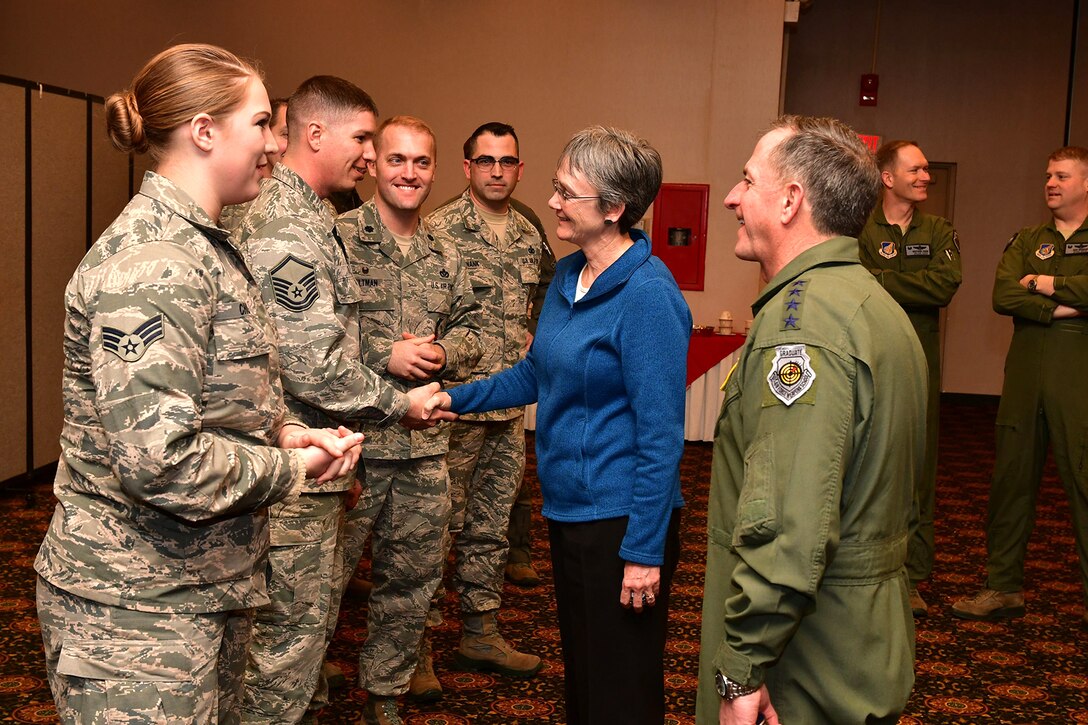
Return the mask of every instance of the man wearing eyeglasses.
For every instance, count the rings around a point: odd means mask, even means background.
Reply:
[[[509,546],[507,531],[512,506],[522,479],[525,459],[524,408],[509,408],[481,414],[467,415],[452,425],[448,462],[453,509],[447,542],[457,550],[454,584],[459,596],[464,619],[461,642],[454,661],[461,668],[523,677],[534,676],[541,667],[540,657],[519,652],[499,634],[496,624]],[[469,185],[464,193],[432,213],[427,221],[432,228],[453,238],[462,254],[477,302],[481,305],[481,357],[467,380],[476,380],[512,367],[524,357],[527,348],[530,307],[539,278],[542,238],[530,221],[511,207],[510,200],[523,172],[515,130],[505,123],[491,122],[478,127],[464,144],[464,169]],[[409,694],[421,700],[440,698],[441,686],[433,671],[429,638],[425,635]],[[433,604],[429,624],[440,623],[437,608]]]

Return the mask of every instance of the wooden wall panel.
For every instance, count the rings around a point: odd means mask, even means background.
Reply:
[[[86,220],[87,150],[87,101],[56,95],[32,95],[31,112],[32,138],[32,215],[33,231],[31,289],[33,342],[31,387],[34,407],[33,438],[33,463],[36,468],[56,461],[59,454],[59,439],[62,417],[61,377],[63,366],[63,293],[70,276],[85,253],[87,240]]]
[[[105,130],[104,107],[96,102],[92,106],[91,133],[93,159],[92,172],[91,242],[93,242],[117,216],[129,200],[128,179],[129,156],[112,147]]]
[[[24,474],[26,470],[26,433],[27,429],[26,392],[26,320],[24,270],[25,256],[25,92],[22,87],[0,84],[0,172],[0,254],[5,261],[0,267],[0,287],[3,291],[4,309],[0,317],[0,340],[4,341],[0,364],[0,448],[0,481]]]

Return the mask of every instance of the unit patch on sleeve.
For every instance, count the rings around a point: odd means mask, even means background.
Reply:
[[[313,265],[303,261],[289,254],[272,270],[270,274],[273,285],[274,296],[277,303],[293,312],[300,312],[309,308],[318,298],[318,287]]]
[[[813,385],[816,375],[804,344],[775,346],[775,353],[767,379],[772,394],[785,405],[789,406],[808,391]]]
[[[102,328],[103,339],[102,344],[105,350],[114,354],[125,362],[133,362],[138,361],[152,344],[164,337],[164,316],[160,314],[147,320],[130,333],[117,328],[106,326]]]

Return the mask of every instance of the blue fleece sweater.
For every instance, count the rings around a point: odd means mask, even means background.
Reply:
[[[543,516],[556,521],[581,522],[626,516],[630,517],[619,554],[623,560],[648,565],[661,565],[670,511],[683,505],[679,482],[679,464],[683,449],[684,403],[687,347],[692,325],[690,312],[671,274],[660,260],[652,255],[646,234],[631,230],[635,244],[597,278],[584,298],[574,303],[577,279],[587,260],[581,250],[560,260],[540,315],[537,332],[527,357],[515,366],[492,377],[450,390],[453,411],[463,414],[538,402],[536,442],[538,472],[544,501]]]

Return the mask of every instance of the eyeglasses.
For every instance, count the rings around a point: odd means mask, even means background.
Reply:
[[[498,159],[487,155],[483,155],[468,160],[480,169],[486,171],[491,171],[497,162],[503,170],[511,170],[515,168],[519,165],[520,161],[519,157],[505,156]]]
[[[552,184],[555,192],[565,201],[588,199],[600,199],[600,195],[576,195],[572,194],[563,188],[557,179],[553,177]]]

